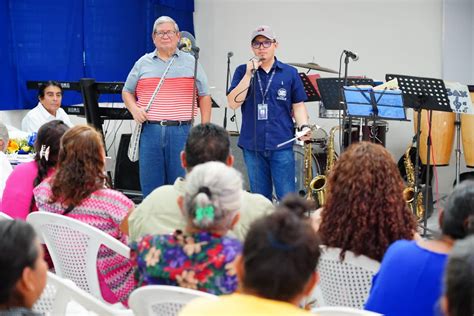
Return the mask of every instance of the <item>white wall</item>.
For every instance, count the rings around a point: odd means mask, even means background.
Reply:
[[[472,0],[444,0],[443,11],[444,30],[443,49],[443,75],[446,80],[457,81],[466,84],[474,84],[474,62],[473,58],[474,54],[474,4]]]

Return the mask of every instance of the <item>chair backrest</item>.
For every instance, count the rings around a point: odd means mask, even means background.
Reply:
[[[361,310],[349,307],[342,307],[336,306],[338,307],[325,307],[317,308],[312,310],[312,313],[317,315],[318,316],[379,316],[383,314],[381,314],[369,311]]]
[[[55,214],[41,211],[28,214],[27,221],[34,226],[41,240],[46,244],[55,268],[56,274],[64,278],[72,280],[78,287],[100,299],[102,299],[97,271],[97,257],[100,246],[103,245],[112,250],[118,253],[126,258],[130,258],[130,249],[124,244],[96,228],[82,222],[63,215]]]
[[[340,255],[341,249],[322,246],[322,254],[318,266],[318,270],[320,277],[320,281],[315,290],[317,306],[342,306],[362,309],[368,297],[372,282],[372,278],[379,271],[380,263],[365,256],[356,256],[350,251],[346,251],[344,261],[340,262]]]
[[[146,316],[172,316],[177,315],[184,305],[185,305],[190,301],[198,297],[207,297],[215,300],[217,296],[204,292],[175,286],[155,285],[149,285],[137,289],[132,292],[129,298],[129,305],[135,315]]]
[[[13,220],[13,218],[6,214],[2,212],[0,212],[0,220]]]
[[[79,310],[77,314],[82,314],[85,310],[93,312],[99,315],[133,315],[132,310],[119,309],[115,309],[107,304],[96,298],[90,294],[80,289],[70,280],[64,279],[50,272],[48,272],[47,284],[41,296],[33,307],[33,311],[45,315],[66,315],[74,309]]]

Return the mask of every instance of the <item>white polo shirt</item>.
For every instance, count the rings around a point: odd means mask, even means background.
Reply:
[[[28,112],[26,116],[22,119],[22,130],[29,133],[33,132],[37,132],[42,125],[50,121],[55,120],[61,120],[70,127],[74,126],[73,125],[68,116],[66,112],[61,108],[57,109],[56,116],[51,115],[44,107],[39,101],[37,106]]]

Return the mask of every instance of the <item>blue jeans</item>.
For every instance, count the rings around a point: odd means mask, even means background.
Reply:
[[[269,151],[255,151],[243,149],[243,154],[249,178],[250,186],[252,192],[262,194],[271,201],[272,199],[273,185],[275,188],[276,196],[279,201],[287,194],[295,191],[295,163],[293,149],[288,149]]]
[[[184,148],[185,144],[191,125],[173,126],[162,126],[158,124],[143,124],[139,147],[139,159],[140,181],[143,197],[145,197],[158,187],[167,184],[173,184],[177,177],[185,177],[185,171],[181,165],[180,153]]]

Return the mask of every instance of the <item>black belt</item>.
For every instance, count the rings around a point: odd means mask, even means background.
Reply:
[[[144,123],[149,124],[158,124],[162,126],[176,126],[187,125],[191,124],[191,120],[185,121],[176,121],[168,120],[164,120],[162,121],[147,121]]]

